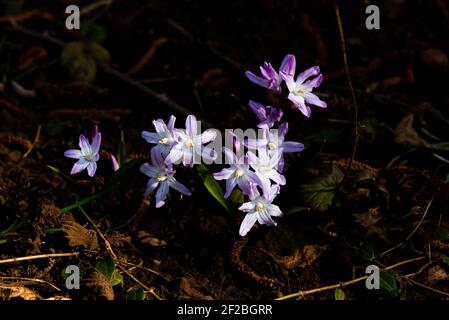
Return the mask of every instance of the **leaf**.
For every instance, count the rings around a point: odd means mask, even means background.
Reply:
[[[122,177],[129,171],[138,165],[142,164],[144,161],[144,159],[135,159],[128,162],[111,176],[106,182],[102,190],[96,194],[75,202],[61,209],[60,212],[61,214],[65,213],[89,203],[106,194],[111,191],[115,187],[115,183],[117,183],[120,179]]]
[[[372,245],[368,243],[369,244],[364,244],[360,249],[360,255],[363,260],[370,262],[374,259],[374,250]]]
[[[396,296],[398,292],[398,290],[396,280],[392,275],[386,272],[381,272],[380,275],[380,287],[383,289],[387,290],[391,295]]]
[[[64,46],[61,56],[61,63],[63,67],[67,69],[72,80],[86,84],[90,84],[95,80],[97,72],[97,63],[109,63],[111,59],[109,53],[106,49],[95,43],[71,42]]]
[[[146,296],[144,291],[143,288],[139,287],[140,288],[133,288],[128,291],[126,295],[126,300],[145,300]]]
[[[442,254],[441,256],[443,263],[444,263],[449,266],[449,257],[445,255]]]
[[[209,192],[227,211],[232,214],[234,210],[228,201],[224,197],[224,193],[220,185],[214,178],[207,167],[201,164],[197,165],[197,171],[204,185]]]
[[[62,52],[61,59],[61,63],[63,67],[67,69],[72,80],[81,82],[87,84],[92,83],[95,79],[97,71],[97,66],[94,58],[86,52],[86,47],[84,43],[80,42],[72,42],[65,45]]]
[[[334,167],[330,175],[320,177],[315,179],[311,183],[300,185],[299,192],[301,197],[305,204],[310,206],[313,210],[320,211],[324,211],[328,210],[333,203],[336,195],[336,189],[343,179],[344,175],[338,167]]]
[[[119,145],[117,155],[118,162],[120,167],[124,165],[125,164],[126,154],[126,147],[123,130],[121,130],[121,136]]]
[[[74,184],[78,183],[77,182],[77,181],[72,178],[68,175],[63,172],[59,168],[49,165],[47,165],[47,169],[48,168],[59,175],[64,179]]]
[[[395,143],[402,144],[406,146],[419,147],[429,147],[429,143],[420,137],[416,130],[414,129],[413,124],[414,118],[414,114],[408,114],[403,118],[397,126],[394,132],[395,138]]]
[[[242,204],[244,201],[244,196],[242,192],[238,189],[237,188],[233,190],[230,196],[230,199],[231,203],[236,204]]]
[[[338,288],[336,288],[335,291],[334,296],[336,301],[337,300],[345,300],[345,293],[342,289]]]
[[[94,23],[90,23],[89,22],[82,24],[80,32],[88,39],[92,42],[100,44],[104,42],[105,38],[106,40],[107,33],[106,29],[102,26]]]
[[[449,183],[449,173],[448,173],[445,179],[444,183]]]
[[[112,275],[110,280],[111,286],[114,286],[119,284],[123,282],[123,277],[119,270],[115,270]]]
[[[442,241],[447,240],[449,239],[449,230],[445,229],[443,229],[438,232],[436,236],[437,240],[438,240]]]
[[[115,270],[115,263],[112,258],[108,256],[103,260],[98,262],[96,265],[95,269],[102,274],[110,281],[111,281]]]

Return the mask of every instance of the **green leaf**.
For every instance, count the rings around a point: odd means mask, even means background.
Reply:
[[[444,182],[445,183],[449,183],[449,173],[448,173]]]
[[[126,294],[126,300],[145,300],[146,296],[144,291],[143,288],[139,287],[140,288],[133,288],[129,290]]]
[[[442,241],[447,240],[449,239],[449,230],[445,229],[443,229],[438,232],[436,236],[437,240],[438,240]]]
[[[370,262],[374,259],[374,250],[372,245],[368,243],[366,244],[364,244],[360,249],[360,255],[363,260]]]
[[[334,296],[335,300],[345,300],[345,293],[342,289],[338,288],[336,288],[335,291]]]
[[[332,172],[328,175],[317,178],[308,184],[304,184],[300,186],[299,191],[302,201],[313,209],[317,211],[324,211],[328,210],[333,203],[336,195],[336,189],[343,179],[344,175],[337,167],[333,167]]]
[[[111,286],[114,286],[119,284],[123,282],[123,277],[119,270],[115,270],[112,275],[110,281]]]
[[[115,270],[115,263],[112,258],[108,256],[103,260],[98,262],[96,265],[95,269],[102,274],[110,281],[111,281]]]
[[[0,239],[0,245],[5,243],[9,240],[6,239]]]
[[[224,193],[220,185],[214,178],[206,166],[199,164],[197,167],[197,171],[204,185],[209,192],[231,215],[234,211],[232,207],[228,201],[224,197]]]
[[[231,203],[236,204],[242,204],[244,201],[244,196],[242,192],[238,189],[236,188],[231,192],[230,199]]]
[[[396,280],[392,275],[386,272],[381,272],[380,275],[380,287],[383,289],[387,290],[391,295],[396,296],[398,292],[398,290]]]
[[[59,168],[49,165],[47,165],[47,169],[48,168],[59,175],[60,176],[64,179],[74,184],[75,184],[78,182],[72,178],[68,175],[63,172]]]
[[[72,80],[81,82],[86,84],[90,84],[95,80],[97,72],[97,63],[109,63],[111,59],[109,53],[106,49],[95,43],[71,42],[64,46],[61,56],[61,63],[63,67],[67,69]]]
[[[48,228],[47,230],[46,228],[45,234],[48,235],[57,234],[61,232],[62,232],[62,228]]]
[[[118,149],[117,158],[120,168],[123,164],[124,165],[126,157],[126,147],[123,130],[121,130],[121,136],[119,145]]]
[[[135,159],[128,162],[111,176],[106,182],[102,190],[96,194],[75,202],[61,209],[60,212],[62,214],[78,208],[93,201],[109,192],[114,189],[116,183],[129,171],[144,162],[144,159]]]
[[[81,25],[81,30],[80,30],[83,35],[92,42],[100,44],[103,43],[106,38],[107,34],[107,33],[106,29],[102,26],[94,23],[89,23],[89,22]]]
[[[444,264],[449,265],[449,257],[445,255],[442,254],[441,256],[443,263],[446,263]]]

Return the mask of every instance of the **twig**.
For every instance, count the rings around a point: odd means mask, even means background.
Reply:
[[[165,105],[174,111],[185,116],[187,116],[191,114],[190,110],[187,109],[171,99],[166,94],[162,94],[151,89],[145,86],[139,82],[116,70],[107,64],[97,60],[97,64],[102,71],[107,74],[112,76],[150,96],[161,103]],[[54,37],[46,35],[41,34],[20,26],[14,26],[14,28],[6,28],[6,30],[13,31],[35,38],[46,41],[58,46],[62,47],[66,44],[64,42]],[[210,123],[204,120],[199,117],[196,118],[201,121],[203,126],[207,128],[213,127]]]
[[[408,241],[409,241],[414,234],[419,228],[427,215],[435,197],[435,193],[428,203],[426,208],[418,224],[406,238],[406,239],[395,246],[389,249],[374,257],[374,259],[378,259],[382,257],[386,254],[393,251],[402,246]]]
[[[127,262],[123,261],[119,261],[118,263],[123,266],[127,266],[136,268],[147,271],[156,275],[160,277],[166,281],[170,281],[170,279],[166,276],[154,270],[147,267],[146,267],[132,263]]]
[[[32,18],[37,17],[44,19],[42,20],[50,21],[54,20],[54,16],[51,14],[47,12],[43,12],[39,10],[33,10],[23,13],[21,13],[17,15],[4,16],[0,17],[0,23],[8,22],[11,23],[21,23],[26,21]]]
[[[414,284],[418,286],[434,292],[445,296],[449,297],[449,293],[439,290],[423,284],[414,280],[410,279],[409,281]]]
[[[113,2],[113,0],[101,0],[96,2],[95,2],[84,7],[80,10],[80,15],[85,15],[89,14],[93,11],[100,7],[105,6],[109,7]]]
[[[2,276],[1,275],[0,280],[11,280],[26,281],[31,282],[40,283],[48,285],[57,291],[61,291],[62,290],[51,283],[47,281],[40,279],[33,278],[15,277],[6,276]]]
[[[354,129],[355,135],[351,155],[350,161],[347,169],[340,184],[339,184],[338,188],[341,186],[343,181],[350,171],[352,164],[354,160],[355,156],[360,135],[359,130],[359,123],[358,106],[356,98],[355,91],[353,86],[349,68],[348,64],[344,33],[339,7],[337,1],[335,1],[335,11],[339,32],[341,47],[342,47],[344,67],[352,97],[354,109]]]
[[[341,283],[313,289],[309,290],[301,291],[278,298],[275,300],[284,300],[299,297],[304,297],[304,296],[316,293],[334,289],[339,288],[343,288],[350,285],[357,283],[366,279],[370,276],[366,275],[361,277]],[[406,260],[400,262],[382,269],[382,270],[387,271],[398,267],[403,265],[422,260],[426,258],[424,255],[419,257],[413,258]]]
[[[31,152],[37,144],[39,141],[42,127],[39,123],[35,137],[33,141],[33,142],[29,148],[25,153],[23,156],[23,158],[26,158]]]
[[[155,289],[150,288],[147,286],[134,276],[127,270],[122,265],[118,264],[118,267],[127,275],[134,281],[151,294],[158,300],[164,300],[153,290]]]
[[[155,39],[150,47],[141,58],[127,73],[129,75],[134,75],[143,69],[148,63],[155,55],[159,47],[164,44],[168,42],[168,39],[164,37],[160,37],[156,39]]]
[[[71,253],[60,253],[48,254],[44,254],[29,256],[19,257],[0,260],[0,264],[12,263],[17,262],[32,260],[39,259],[45,259],[52,258],[67,257],[78,256],[80,252],[73,252]]]

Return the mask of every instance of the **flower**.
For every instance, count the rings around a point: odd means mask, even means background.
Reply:
[[[280,128],[276,130],[270,129],[264,129],[262,139],[248,139],[246,142],[246,146],[251,149],[267,148],[269,155],[274,155],[275,152],[281,152],[281,157],[278,164],[278,170],[280,173],[283,169],[284,162],[284,158],[283,153],[300,152],[304,150],[304,144],[299,142],[291,141],[285,141],[285,136],[288,131],[288,124],[289,123],[285,122],[278,127]]]
[[[171,164],[166,165],[162,156],[162,155],[157,148],[151,148],[151,166],[149,163],[145,163],[140,167],[140,171],[151,178],[148,182],[144,196],[146,197],[158,187],[159,187],[156,193],[156,207],[159,208],[164,205],[170,187],[185,195],[190,196],[191,192],[182,184],[174,178],[174,171]]]
[[[197,154],[204,159],[211,161],[216,159],[217,153],[212,149],[208,147],[204,147],[203,144],[212,141],[216,138],[216,132],[212,130],[206,130],[203,134],[198,134],[198,127],[196,117],[190,114],[186,119],[186,130],[177,130],[175,133],[176,142],[165,159],[165,164],[171,164],[178,163],[181,159],[184,166],[192,167],[196,163],[195,158]]]
[[[242,204],[238,209],[247,213],[241,224],[239,232],[240,236],[245,236],[249,231],[257,220],[261,225],[276,226],[277,224],[272,218],[272,216],[282,216],[283,214],[279,207],[271,203],[279,192],[279,185],[273,185],[270,189],[268,193],[266,193],[262,196],[258,194],[253,195],[250,199],[251,201]]]
[[[269,128],[273,127],[274,123],[279,122],[283,116],[283,112],[279,109],[275,108],[271,106],[264,106],[261,104],[251,100],[250,99],[249,104],[250,109],[254,112],[261,122],[258,125],[259,128]]]
[[[167,126],[162,119],[154,120],[153,124],[157,132],[142,131],[141,135],[143,139],[144,139],[149,143],[156,144],[155,148],[158,148],[161,153],[165,156],[169,153],[174,143],[175,143],[174,132],[175,131],[174,126],[176,119],[173,115],[170,117]]]
[[[280,159],[282,155],[282,152],[277,151],[270,155],[267,149],[261,147],[258,151],[258,158],[254,153],[250,151],[247,152],[248,157],[250,166],[255,170],[257,176],[261,182],[262,188],[264,194],[269,194],[271,185],[269,180],[271,180],[280,185],[285,185],[286,181],[284,176],[279,173],[275,168],[277,168]]]
[[[263,78],[255,75],[255,74],[249,71],[246,71],[245,74],[249,80],[256,84],[274,91],[277,93],[281,93],[281,85],[283,80],[279,73],[285,73],[287,75],[294,76],[294,71],[296,67],[296,60],[294,55],[288,54],[283,60],[279,69],[277,73],[269,62],[264,62],[264,66],[260,66],[260,70],[262,74]]]
[[[238,158],[234,152],[227,148],[223,148],[223,151],[231,167],[222,169],[219,173],[214,173],[214,178],[217,180],[226,180],[226,192],[224,196],[226,199],[230,196],[232,191],[235,187],[237,185],[245,195],[249,195],[253,193],[255,188],[257,190],[257,185],[261,186],[262,184],[260,180],[254,172],[250,170],[247,160],[246,155]]]
[[[288,99],[292,101],[295,105],[306,117],[310,117],[311,113],[311,108],[305,103],[315,105],[322,108],[326,108],[327,106],[326,102],[322,101],[314,94],[312,92],[313,89],[319,87],[323,79],[323,76],[320,72],[320,68],[317,66],[315,66],[310,68],[299,74],[295,82],[292,74],[288,74],[285,72],[280,71],[280,76],[284,79],[287,85],[289,92]],[[315,76],[317,76],[311,80],[306,80]]]
[[[96,163],[99,159],[99,151],[101,143],[101,134],[98,130],[98,126],[95,126],[92,139],[92,144],[90,144],[88,140],[85,136],[81,134],[79,138],[79,144],[80,150],[76,149],[71,149],[64,152],[64,156],[69,158],[78,159],[78,161],[72,166],[71,174],[76,174],[87,168],[88,174],[90,177],[94,177],[97,167],[97,163]]]
[[[120,166],[115,156],[111,154],[111,157],[110,155],[112,166],[114,171],[118,171],[120,168]]]

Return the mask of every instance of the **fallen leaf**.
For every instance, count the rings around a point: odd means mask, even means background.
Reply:
[[[202,286],[192,277],[183,277],[181,281],[180,287],[183,292],[189,296],[193,298],[197,298],[205,300],[213,300],[213,298],[212,297],[201,292],[199,289]]]
[[[87,229],[75,221],[68,219],[64,216],[65,217],[62,223],[62,231],[66,233],[66,237],[68,238],[69,242],[69,246],[83,246],[89,250],[97,250],[99,247],[96,232],[92,230]]]
[[[327,245],[322,246],[316,245],[305,245],[302,250],[296,249],[291,256],[285,256],[278,258],[278,262],[286,269],[291,269],[299,267],[303,268],[312,265],[321,255],[328,247]]]
[[[413,128],[414,114],[408,114],[402,119],[396,128],[394,132],[395,138],[395,143],[402,144],[406,146],[421,147],[429,147],[429,143],[420,137],[415,129]]]

